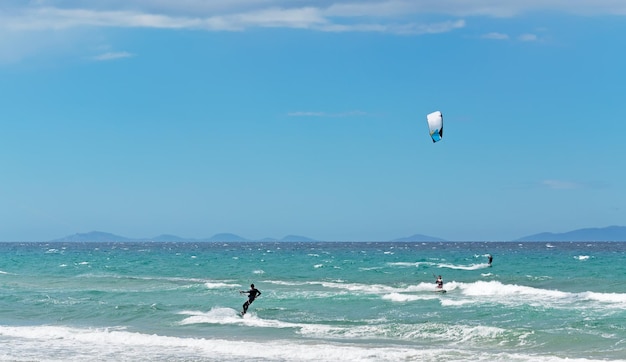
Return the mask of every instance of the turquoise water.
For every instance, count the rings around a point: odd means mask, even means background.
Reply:
[[[470,361],[553,361],[626,360],[626,243],[451,243],[354,243],[0,243],[0,360],[23,361],[111,360],[154,361],[307,361]],[[248,289],[250,282],[263,292],[242,319],[238,314],[246,297],[238,291]],[[434,275],[442,275],[447,294],[435,293]],[[487,253],[494,255],[493,267],[487,266]]]

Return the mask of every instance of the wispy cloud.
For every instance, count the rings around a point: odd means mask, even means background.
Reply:
[[[484,39],[497,40],[512,40],[511,36],[505,33],[495,32],[491,32],[480,36]],[[525,42],[536,42],[541,40],[538,35],[530,33],[525,33],[512,38],[518,41]]]
[[[327,11],[334,15],[348,16],[351,14],[355,16],[402,16],[408,14],[435,14],[466,17],[473,16],[504,17],[512,17],[538,11],[547,11],[583,15],[626,15],[626,3],[620,1],[608,0],[531,0],[524,1],[506,0],[423,0],[419,1],[411,0],[363,0],[359,1],[348,1],[344,2],[332,1]]]
[[[482,38],[486,39],[501,40],[506,40],[510,39],[509,35],[502,33],[496,32],[492,32],[483,35]]]
[[[136,56],[134,54],[127,52],[108,52],[92,57],[93,60],[100,61],[106,61],[119,59],[132,57]]]
[[[587,15],[626,15],[626,2],[611,0],[532,0],[524,1],[502,0],[478,0],[474,1],[458,0],[320,0],[231,0],[222,2],[201,0],[164,1],[126,0],[101,0],[94,3],[76,0],[39,0],[0,5],[0,29],[18,31],[83,27],[130,27],[176,29],[200,29],[212,31],[239,31],[256,27],[268,27],[291,28],[338,32],[355,31],[381,32],[397,34],[421,34],[451,31],[465,26],[464,17],[512,17],[538,11]],[[433,15],[441,21],[432,21]],[[494,37],[500,33],[491,33]]]
[[[17,61],[48,46],[53,41],[62,43],[67,39],[91,39],[85,32],[111,28],[133,28],[178,29],[219,32],[243,31],[258,28],[298,29],[312,31],[339,33],[356,32],[411,36],[452,32],[466,27],[471,19],[483,17],[499,18],[514,17],[541,11],[589,16],[598,15],[626,15],[626,1],[606,0],[529,0],[525,1],[503,0],[302,0],[232,0],[224,1],[190,0],[171,1],[165,0],[105,0],[93,1],[71,0],[36,0],[30,1],[0,1],[0,61]],[[507,40],[508,34],[495,32],[482,36],[487,39]],[[515,39],[519,41],[538,41],[542,39],[533,34],[525,34]],[[33,37],[36,41],[27,45],[20,40]]]
[[[287,115],[290,117],[326,117],[331,118],[348,117],[367,116],[368,114],[367,112],[359,111],[354,111],[338,112],[334,113],[326,112],[302,111],[295,112],[289,112]]]
[[[525,34],[521,34],[518,38],[518,40],[525,42],[532,42],[537,41],[539,40],[538,36],[534,34],[527,33]]]
[[[156,13],[133,10],[122,10],[118,9],[108,10],[79,8],[73,9],[49,7],[40,8],[25,8],[0,17],[0,30],[21,31],[56,30],[83,27],[159,28],[164,29],[190,29],[216,31],[242,31],[254,27],[277,28],[291,28],[330,32],[373,32],[403,34],[420,34],[445,32],[464,27],[466,23],[461,19],[437,22],[399,22],[395,19],[363,19],[352,16],[331,16],[326,9],[315,7],[283,8],[270,8],[228,13],[218,13],[205,15],[172,13]]]
[[[575,189],[582,188],[583,184],[568,181],[558,180],[548,179],[550,180],[545,180],[541,181],[541,184],[545,187],[552,189],[556,189],[560,190],[567,189]]]

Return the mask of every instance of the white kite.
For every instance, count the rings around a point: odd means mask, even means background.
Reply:
[[[441,140],[443,136],[443,117],[441,111],[436,111],[427,115],[427,119],[429,130],[430,135],[432,139],[433,143],[437,142]]]

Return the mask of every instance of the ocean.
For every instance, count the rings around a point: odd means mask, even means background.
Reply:
[[[612,242],[541,243],[537,242],[399,242],[337,242],[173,243],[145,242],[137,243],[0,243],[0,361],[425,361],[626,361],[626,243]],[[238,291],[247,290],[252,282],[262,292],[243,318],[238,314],[247,296]],[[435,293],[435,275],[442,275],[447,293]],[[492,267],[487,264],[487,254],[494,255]]]

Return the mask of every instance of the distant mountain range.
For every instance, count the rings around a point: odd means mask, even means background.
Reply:
[[[394,242],[442,242],[447,240],[445,240],[440,238],[419,234],[415,234],[413,235],[408,237],[404,237],[392,240]]]
[[[265,238],[261,240],[253,240],[247,239],[232,233],[222,233],[216,234],[209,238],[202,238],[198,239],[190,238],[185,238],[173,235],[165,234],[150,238],[130,238],[105,232],[95,231],[85,233],[78,233],[50,241],[53,242],[144,242],[148,241],[163,242],[240,242],[261,241],[272,242],[276,241],[285,242],[311,242],[316,240],[302,236],[292,235],[288,235],[280,239],[274,238]]]
[[[258,240],[253,240],[247,239],[232,233],[219,233],[207,238],[194,239],[165,234],[150,238],[129,238],[105,232],[93,231],[86,233],[79,233],[71,235],[58,239],[52,240],[52,242],[137,242],[145,241],[166,242],[249,242],[253,241],[274,242],[309,242],[320,241],[303,236],[293,235],[288,235],[280,239],[274,238],[266,238]],[[622,226],[610,226],[603,228],[590,228],[580,229],[563,233],[554,233],[546,232],[523,237],[512,241],[528,242],[529,241],[548,242],[567,241],[626,241],[626,227]],[[394,239],[389,241],[398,242],[445,242],[446,240],[439,238],[420,234],[416,234],[411,236]]]
[[[563,233],[552,233],[546,232],[527,236],[514,241],[626,241],[626,227],[622,226],[611,226],[603,228],[588,228],[580,229]]]

